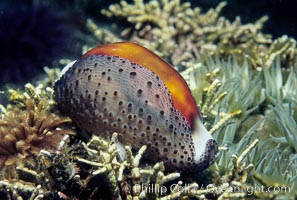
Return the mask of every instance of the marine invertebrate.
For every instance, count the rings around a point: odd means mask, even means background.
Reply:
[[[32,155],[25,160],[16,167],[17,174],[18,176],[13,179],[5,179],[1,177],[0,184],[0,198],[5,193],[5,198],[14,200],[21,199],[67,199],[64,193],[67,187],[72,189],[76,187],[82,188],[85,186],[80,181],[79,177],[77,174],[79,170],[73,160],[73,152],[75,152],[79,149],[78,145],[81,145],[81,143],[69,145],[69,135],[65,135],[56,148],[46,150],[42,149],[38,155]]]
[[[204,169],[212,163],[217,154],[217,144],[208,133],[201,122],[200,115],[195,102],[187,85],[180,75],[168,64],[150,51],[133,43],[116,43],[98,47],[86,53],[65,72],[55,85],[55,99],[63,112],[69,115],[81,127],[96,134],[104,133],[109,134],[115,131],[119,133],[119,140],[126,144],[131,144],[135,148],[139,148],[146,143],[148,147],[148,156],[153,160],[163,160],[168,168],[177,169],[195,168],[199,170]]]
[[[209,189],[199,189],[198,184],[194,182],[190,183],[183,183],[183,181],[179,180],[181,174],[177,172],[166,174],[163,162],[158,162],[148,166],[145,166],[140,162],[147,148],[144,144],[134,156],[130,146],[125,146],[125,150],[127,154],[127,159],[124,161],[120,158],[118,144],[118,133],[113,133],[111,140],[106,139],[93,135],[92,139],[87,144],[83,145],[88,153],[89,157],[98,157],[100,158],[90,160],[77,156],[76,159],[78,162],[92,167],[92,172],[87,179],[95,179],[99,176],[103,176],[103,179],[109,187],[110,196],[115,199],[150,199],[165,200],[187,198],[194,197],[199,198],[203,198],[208,194],[217,193],[218,196],[223,190],[223,188],[227,188],[225,183],[217,187],[215,186]],[[106,199],[105,192],[100,191],[98,184],[89,198]],[[171,185],[168,183],[178,181]]]
[[[237,18],[234,23],[222,20],[222,24],[226,23],[226,30],[230,26],[237,30],[236,34],[226,31],[224,36],[216,38],[216,32],[210,38],[214,37],[216,42],[231,35],[232,40],[224,41],[226,47],[214,56],[208,57],[198,53],[219,49],[217,43],[210,42],[208,46],[202,44],[206,49],[197,50],[191,42],[181,43],[174,41],[177,45],[173,51],[181,51],[173,56],[171,51],[165,58],[188,68],[180,74],[185,78],[194,97],[200,108],[204,124],[217,142],[220,150],[220,155],[214,164],[203,172],[193,173],[190,181],[180,174],[175,172],[167,174],[164,166],[161,162],[151,163],[146,159],[140,159],[150,151],[147,145],[140,145],[133,149],[128,145],[122,149],[118,141],[123,133],[114,134],[111,140],[107,137],[101,137],[93,136],[89,142],[78,142],[79,138],[56,150],[42,151],[38,157],[33,156],[33,160],[38,160],[38,168],[34,167],[27,161],[28,165],[17,168],[18,178],[22,184],[17,184],[13,181],[0,180],[0,198],[21,199],[37,198],[54,199],[105,199],[109,198],[126,199],[218,199],[244,198],[249,199],[256,197],[260,199],[285,198],[296,198],[296,133],[297,111],[297,78],[295,68],[281,69],[289,65],[286,61],[294,59],[294,41],[289,38],[283,37],[279,40],[272,41],[268,36],[264,35],[265,41],[248,43],[255,33],[261,34],[261,20],[257,24],[258,28],[254,29],[255,24],[242,25]],[[11,104],[6,107],[0,105],[1,118],[14,109],[26,110],[26,99],[34,99],[36,104],[46,101],[45,111],[57,113],[52,100],[52,88],[27,84],[25,93],[9,89]],[[98,27],[93,26],[93,30],[97,31],[100,42],[114,39],[137,38],[153,46],[157,41],[151,31],[157,29],[152,22],[142,24],[139,30],[134,28],[134,21],[121,35],[110,33],[105,29],[101,33]],[[50,86],[58,71],[55,71],[45,85]],[[182,56],[175,56],[187,49],[193,53]],[[226,60],[220,59],[233,52],[237,55]],[[128,159],[122,161],[120,153],[123,149]],[[156,2],[173,4],[179,1],[157,1]],[[157,53],[165,55],[166,51],[157,49]],[[235,45],[230,50],[228,41]],[[208,25],[204,27],[213,28],[218,25]],[[154,0],[143,4],[144,8]],[[267,193],[268,188],[277,190]],[[280,55],[279,59],[275,65],[274,60]],[[258,66],[257,70],[252,70],[252,66]],[[149,192],[142,188],[153,188]],[[241,55],[249,55],[243,60]],[[171,182],[176,186],[171,190]],[[264,191],[256,190],[263,187]],[[243,42],[243,48],[238,46]],[[89,97],[84,93],[84,99]],[[271,51],[267,51],[270,44]],[[38,186],[33,188],[32,183]],[[136,87],[141,85],[131,84]],[[149,37],[143,39],[144,35]],[[201,60],[196,58],[206,58]],[[86,71],[81,73],[90,73]]]
[[[1,116],[0,123],[0,177],[9,179],[16,176],[15,169],[16,162],[21,167],[27,159],[31,160],[33,155],[38,155],[41,149],[56,149],[58,144],[66,134],[73,134],[73,131],[63,126],[65,124],[71,122],[70,118],[62,118],[57,115],[44,110],[46,102],[42,101],[37,104],[33,99],[28,99],[24,101],[26,106],[25,110],[16,107],[8,110]]]
[[[30,193],[29,197],[27,198],[32,199],[40,199],[44,198],[44,192],[39,184],[37,187],[32,184],[31,185],[18,182],[11,183],[7,181],[0,181],[0,188],[5,188],[6,192],[5,196],[0,196],[1,197],[4,199],[10,198],[11,199],[22,199],[24,198],[20,195],[18,194],[20,193],[24,194],[25,193]],[[8,191],[13,191],[11,192],[13,195],[8,194],[7,195]]]
[[[293,135],[296,124],[296,73],[292,70],[282,70],[278,64],[269,69],[260,71],[252,71],[249,63],[245,62],[241,66],[234,58],[226,62],[219,59],[214,60],[210,57],[206,65],[202,63],[189,63],[189,68],[182,73],[189,85],[197,102],[205,112],[203,116],[205,125],[209,128],[220,147],[221,153],[215,164],[203,172],[199,172],[195,180],[189,180],[177,172],[166,174],[165,166],[161,163],[151,163],[141,157],[146,156],[148,150],[147,146],[141,146],[133,152],[130,145],[124,147],[127,157],[126,161],[121,159],[121,149],[116,133],[112,138],[95,136],[87,143],[75,140],[70,143],[63,141],[58,144],[59,148],[47,151],[43,149],[38,156],[31,156],[26,159],[25,166],[17,167],[18,180],[0,180],[0,197],[15,199],[19,198],[78,199],[86,198],[95,199],[104,199],[112,197],[120,199],[140,198],[167,199],[194,199],[253,198],[294,197],[294,191],[296,187],[296,165],[295,140]],[[51,98],[52,90],[41,85],[36,87],[31,84],[27,84],[24,91],[9,90],[11,104],[6,107],[1,106],[1,117],[5,118],[6,114],[14,109],[26,110],[25,102],[29,99],[39,102],[49,102],[43,109],[48,112],[56,112]],[[283,191],[270,193],[257,191],[257,187],[266,189],[274,187]],[[38,186],[33,188],[32,183]],[[260,80],[265,77],[265,81]]]
[[[290,197],[295,195],[292,192],[296,186],[296,133],[293,131],[296,126],[297,75],[293,68],[289,69],[281,69],[280,58],[269,68],[263,68],[263,70],[258,72],[251,70],[251,65],[247,62],[241,65],[235,59],[231,59],[227,62],[217,59],[209,59],[206,65],[199,63],[189,69],[196,68],[191,72],[188,70],[182,73],[190,83],[190,87],[194,89],[193,93],[199,103],[203,97],[204,91],[195,92],[195,88],[201,88],[203,84],[207,88],[211,88],[212,80],[221,84],[219,88],[214,92],[214,97],[219,98],[224,92],[228,93],[214,106],[207,106],[207,110],[211,108],[204,120],[206,125],[212,124],[213,136],[221,146],[221,155],[217,160],[217,167],[224,172],[220,174],[229,174],[228,177],[237,179],[231,181],[231,185],[235,186],[244,179],[246,182],[238,184],[246,188],[253,184],[259,187],[270,188],[278,188],[282,187],[282,192],[266,194],[264,192],[254,193],[253,195],[264,198],[265,197],[285,196]],[[235,167],[236,162],[229,161],[238,158],[237,153],[245,151],[246,147],[254,141],[257,141],[257,148],[252,148],[242,161],[244,161],[239,167]],[[242,112],[228,121],[229,124],[214,130],[223,118],[237,110]],[[227,197],[230,193],[226,192]],[[247,195],[243,193],[240,195]]]
[[[231,163],[231,170],[227,177],[223,177],[206,186],[193,182],[190,183],[179,180],[181,174],[177,172],[166,174],[164,166],[162,162],[158,162],[148,166],[144,166],[140,161],[147,149],[146,145],[141,147],[135,156],[134,156],[129,145],[124,147],[127,154],[127,160],[121,162],[118,146],[118,134],[114,133],[110,141],[97,136],[93,135],[92,139],[84,147],[87,151],[90,158],[99,156],[100,158],[90,160],[87,158],[76,157],[77,161],[92,167],[92,173],[88,179],[94,179],[99,176],[104,176],[103,180],[106,182],[113,198],[122,199],[158,199],[163,200],[188,198],[201,199],[208,197],[216,198],[248,196],[248,194],[243,192],[245,188],[249,186],[246,182],[253,165],[245,163],[244,159],[255,147],[258,141],[256,140],[247,145],[247,149],[242,148],[238,151],[238,155],[232,154],[232,160],[225,160]],[[93,194],[92,198],[104,198],[104,192],[98,188]]]
[[[200,59],[204,60],[209,54],[218,54],[222,58],[226,59],[231,55],[236,53],[238,62],[242,63],[246,57],[256,70],[264,64],[269,68],[277,56],[281,56],[281,60],[284,67],[291,67],[293,63],[296,64],[296,41],[292,38],[285,36],[280,37],[273,40],[271,35],[262,33],[263,24],[269,19],[266,15],[262,17],[254,23],[243,24],[238,16],[234,21],[230,21],[219,14],[227,4],[224,2],[219,3],[217,7],[204,13],[201,12],[201,8],[197,7],[192,8],[190,3],[177,0],[150,1],[146,2],[142,0],[135,0],[130,3],[126,1],[110,5],[108,9],[104,9],[100,12],[108,17],[126,21],[128,24],[116,38],[112,33],[102,29],[89,21],[87,25],[93,31],[99,42],[108,43],[116,41],[125,40],[134,41],[152,50],[165,59],[177,67],[185,67],[184,62],[193,61]]]
[[[34,183],[39,185],[33,188],[32,183],[28,182],[17,183],[4,180],[0,182],[0,187],[6,190],[7,195],[13,199],[22,198],[36,197],[69,199],[73,198],[106,199],[111,197],[117,199],[157,199],[164,200],[185,198],[202,199],[207,197],[216,198],[221,196],[228,197],[248,196],[241,191],[248,186],[245,182],[248,173],[252,166],[244,167],[243,158],[252,149],[254,144],[250,144],[246,151],[242,152],[239,156],[233,155],[235,159],[233,171],[237,175],[227,180],[218,180],[212,184],[206,186],[191,182],[181,180],[181,174],[177,172],[166,174],[164,164],[160,162],[148,165],[141,161],[146,150],[146,146],[142,146],[136,154],[133,153],[130,146],[125,146],[125,150],[128,156],[125,162],[120,158],[118,144],[118,134],[114,133],[111,139],[107,138],[103,138],[93,135],[91,139],[87,144],[81,142],[77,144],[69,146],[67,144],[58,151],[49,151],[43,150],[39,158],[42,171],[39,168],[40,176],[34,170],[22,169],[35,177]],[[51,163],[48,165],[42,166],[46,163]],[[79,167],[80,170],[72,169]],[[238,189],[233,191],[236,186]]]

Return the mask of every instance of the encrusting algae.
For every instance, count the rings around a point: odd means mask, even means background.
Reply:
[[[189,174],[183,171],[169,172],[162,161],[149,161],[144,156],[149,146],[142,145],[135,149],[124,143],[124,147],[118,146],[120,131],[109,137],[90,136],[74,125],[68,117],[60,114],[53,99],[53,80],[58,78],[58,69],[47,69],[48,77],[45,82],[41,81],[37,85],[27,84],[24,91],[8,89],[10,95],[9,104],[0,106],[0,155],[1,160],[0,183],[0,199],[143,199],[256,199],[295,199],[297,195],[297,149],[296,145],[297,113],[296,41],[286,36],[273,40],[271,36],[261,32],[262,26],[268,18],[264,17],[253,24],[242,25],[239,18],[232,23],[219,15],[226,3],[220,3],[218,7],[203,14],[200,8],[191,8],[190,3],[182,3],[177,0],[148,1],[135,1],[130,4],[125,1],[112,5],[101,13],[107,16],[130,22],[121,33],[98,27],[95,21],[88,20],[87,25],[93,32],[99,41],[95,44],[87,44],[86,49],[101,44],[117,42],[124,40],[134,41],[148,48],[180,69],[180,73],[186,81],[200,109],[204,124],[218,144],[220,153],[214,164],[204,171]],[[126,152],[126,159],[122,158],[121,151]]]

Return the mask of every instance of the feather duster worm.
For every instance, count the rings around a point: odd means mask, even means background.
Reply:
[[[203,126],[198,108],[185,81],[169,64],[147,49],[136,44],[127,42],[104,45],[92,49],[75,62],[71,63],[64,69],[60,78],[55,85],[55,98],[61,110],[72,118],[77,125],[97,135],[110,135],[114,132],[118,132],[120,142],[131,145],[135,149],[147,144],[148,148],[147,157],[156,162],[162,160],[168,168],[182,170],[191,169],[201,170],[213,163],[218,151],[217,145],[215,141]]]
[[[46,101],[42,101],[37,104],[32,98],[25,101],[26,109],[24,110],[17,108],[8,111],[2,118],[0,116],[0,178],[10,179],[16,176],[15,171],[15,166],[21,166],[22,163],[26,163],[30,161],[34,155],[39,155],[41,149],[52,150],[56,150],[65,135],[73,135],[74,133],[71,129],[67,128],[66,124],[71,122],[71,118],[62,118],[55,114],[49,112],[45,109]]]

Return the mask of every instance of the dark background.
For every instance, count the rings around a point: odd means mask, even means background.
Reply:
[[[254,22],[262,16],[265,15],[269,16],[269,20],[265,24],[263,31],[266,33],[269,33],[276,37],[286,34],[287,35],[296,38],[297,34],[297,7],[296,5],[297,1],[291,0],[229,0],[227,5],[222,11],[222,15],[225,16],[232,21],[236,16],[240,16],[243,23]],[[200,6],[204,8],[211,8],[216,6],[221,1],[215,0],[193,0],[192,5]]]
[[[81,53],[81,46],[87,43],[91,35],[85,27],[85,20],[90,17],[97,22],[105,22],[106,18],[100,14],[100,10],[107,7],[111,4],[120,1],[112,0],[42,0],[38,1],[34,0],[1,0],[0,5],[0,89],[7,83],[22,84],[32,81],[33,77],[42,72],[44,66],[59,66],[58,59],[63,58],[76,59]],[[296,38],[297,34],[296,24],[297,14],[296,8],[294,0],[229,0],[227,5],[223,10],[221,15],[227,17],[230,21],[234,20],[236,16],[240,16],[243,23],[253,23],[263,15],[269,16],[269,20],[264,27],[263,32],[272,34],[275,38],[285,34],[286,35]],[[202,7],[204,12],[211,8],[215,8],[220,1],[214,0],[191,0],[192,7],[197,6]]]

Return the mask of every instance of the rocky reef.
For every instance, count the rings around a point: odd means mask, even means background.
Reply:
[[[87,44],[83,50],[102,44],[127,40],[136,42],[145,46],[175,66],[187,82],[201,111],[204,124],[218,143],[220,154],[215,163],[206,170],[196,173],[178,172],[168,172],[162,162],[153,163],[142,157],[146,149],[145,145],[135,151],[128,144],[123,148],[128,158],[122,161],[117,143],[119,133],[114,133],[111,138],[104,138],[88,134],[71,123],[71,119],[59,112],[53,99],[53,87],[55,79],[59,77],[60,70],[45,68],[47,78],[34,83],[26,84],[23,90],[9,89],[0,92],[1,96],[8,96],[8,104],[0,104],[0,199],[144,199],[256,199],[295,199],[297,186],[297,93],[296,40],[285,35],[274,40],[271,35],[262,33],[263,23],[269,19],[265,16],[254,23],[242,24],[239,17],[232,23],[219,14],[226,4],[222,2],[215,8],[203,13],[199,7],[194,8],[187,2],[182,3],[178,0],[148,1],[136,0],[131,3],[124,1],[110,6],[101,12],[115,22],[115,26],[101,28],[94,20],[88,19],[86,25],[97,39],[96,43]],[[124,22],[125,26],[119,26],[118,21]],[[60,62],[69,62],[64,59]]]

